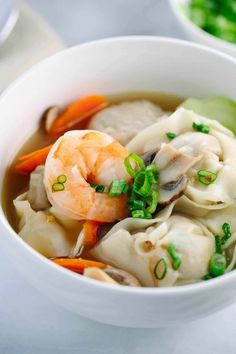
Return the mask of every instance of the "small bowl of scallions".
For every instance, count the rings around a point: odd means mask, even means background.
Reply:
[[[188,38],[197,42],[207,45],[231,55],[232,56],[236,57],[236,0],[169,0],[174,13],[185,31]]]

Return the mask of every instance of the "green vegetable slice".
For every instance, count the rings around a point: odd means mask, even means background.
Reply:
[[[192,110],[196,113],[205,117],[219,121],[223,125],[227,128],[231,130],[236,135],[236,102],[229,98],[218,96],[214,97],[211,97],[201,100],[193,98],[189,98],[183,102],[181,106],[187,109]]]

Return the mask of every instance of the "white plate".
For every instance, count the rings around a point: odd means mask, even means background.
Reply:
[[[18,11],[17,7],[16,2],[15,0],[0,0],[0,45],[4,42],[11,32],[17,20],[18,16]]]

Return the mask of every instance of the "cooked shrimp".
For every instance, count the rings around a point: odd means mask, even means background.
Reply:
[[[44,182],[49,200],[62,214],[70,218],[78,220],[93,220],[101,222],[110,222],[123,219],[127,214],[126,202],[128,198],[124,195],[117,197],[109,197],[108,193],[101,193],[97,192],[91,187],[90,183],[100,184],[109,187],[112,181],[116,179],[124,179],[129,182],[129,177],[124,166],[124,159],[128,154],[127,150],[110,136],[100,132],[89,130],[75,130],[66,133],[55,142],[47,158],[45,166],[45,175]],[[54,192],[52,187],[57,181],[58,175],[67,180],[60,187],[61,191]]]

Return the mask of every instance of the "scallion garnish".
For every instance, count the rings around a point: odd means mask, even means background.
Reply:
[[[204,124],[198,124],[194,122],[192,126],[192,128],[196,131],[201,132],[207,134],[208,134],[210,130],[208,126]]]
[[[209,170],[204,169],[197,171],[198,181],[205,185],[209,185],[213,183],[217,178],[217,173],[215,173]]]
[[[131,177],[135,177],[138,172],[141,171],[145,170],[145,164],[142,158],[136,154],[132,153],[125,158],[124,163],[127,171]],[[131,164],[131,160],[133,160],[135,164],[135,168],[133,168]],[[138,171],[137,169],[138,166]]]
[[[222,245],[221,241],[220,237],[221,236],[217,235],[215,237],[215,247],[216,253],[221,253],[221,243]]]
[[[214,277],[217,277],[223,275],[225,271],[226,267],[226,259],[224,255],[217,253],[216,253],[211,257],[209,266],[210,270],[210,275]]]
[[[151,190],[151,183],[149,182],[148,173],[147,175],[146,171],[140,171],[136,176],[133,183],[133,191],[139,195],[143,197],[147,197],[150,194]]]
[[[146,167],[146,171],[148,178],[148,179],[151,184],[155,184],[158,183],[159,177],[159,172],[157,168],[154,164],[152,164]]]
[[[106,185],[102,185],[91,183],[90,184],[92,188],[94,188],[96,192],[102,192],[100,193],[104,192],[106,187],[104,186]]]
[[[123,189],[123,192],[121,193],[125,194],[129,194],[130,190],[130,186],[127,182]]]
[[[158,280],[160,280],[164,279],[167,273],[168,268],[167,265],[167,264],[164,258],[163,258],[158,261],[157,262],[153,270],[154,277]]]
[[[166,134],[167,138],[171,140],[175,138],[176,136],[176,134],[171,132],[167,132]]]
[[[63,184],[67,181],[67,177],[64,175],[59,175],[57,178],[57,182]]]
[[[65,188],[64,184],[62,183],[57,182],[53,184],[52,187],[52,191],[54,192],[63,191]]]
[[[158,204],[159,198],[159,194],[157,190],[152,189],[150,196],[149,195],[146,199],[147,204],[149,205],[146,209],[146,211],[152,214],[155,212]]]
[[[144,210],[144,202],[143,200],[133,199],[135,200],[130,200],[127,204],[128,207],[130,211],[137,210]]]
[[[133,210],[131,214],[133,218],[145,218],[145,214],[144,210]]]
[[[119,179],[121,180],[113,180],[111,184],[109,192],[109,196],[112,197],[120,196],[123,192],[125,189],[126,191],[127,182],[123,179]]]
[[[157,190],[157,186],[159,178],[159,172],[157,168],[154,164],[151,164],[146,167],[144,162],[142,158],[135,154],[131,153],[125,158],[124,163],[126,169],[129,174],[133,179],[133,181],[125,186],[122,193],[128,194],[129,198],[127,205],[132,217],[137,218],[152,218],[157,208],[158,203],[159,199],[159,194]],[[118,188],[118,193],[116,190],[114,195],[118,196],[122,188]],[[111,190],[112,194],[113,192],[112,188]],[[110,197],[112,195],[109,193]]]
[[[222,226],[222,230],[224,234],[224,236],[221,240],[221,243],[222,245],[226,243],[226,242],[231,236],[231,229],[229,223],[224,223]]]
[[[173,269],[176,270],[180,267],[181,263],[182,263],[181,258],[179,254],[176,249],[175,245],[172,242],[167,249],[168,254],[169,254],[173,261],[172,264]]]
[[[147,212],[143,210],[133,210],[131,213],[132,217],[135,218],[147,219],[151,219],[152,218],[152,214]]]
[[[57,178],[57,182],[52,185],[52,191],[54,192],[63,191],[65,188],[64,184],[66,183],[67,179],[68,178],[64,175],[59,175]]]

